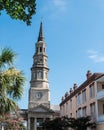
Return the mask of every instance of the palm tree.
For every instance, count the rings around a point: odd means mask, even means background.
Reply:
[[[4,116],[5,114],[9,112],[14,111],[18,108],[18,106],[16,102],[18,100],[22,97],[23,92],[23,88],[25,80],[25,79],[24,75],[22,71],[20,71],[13,66],[14,61],[16,57],[16,53],[11,49],[6,47],[7,48],[2,49],[2,50],[0,54],[0,116]]]

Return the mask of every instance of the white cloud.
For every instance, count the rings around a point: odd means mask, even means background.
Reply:
[[[89,50],[87,51],[89,55],[88,57],[93,60],[93,61],[97,63],[100,62],[104,62],[104,54],[101,54],[100,52],[93,50]]]
[[[50,0],[44,5],[43,10],[43,11],[51,13],[50,14],[50,16],[55,16],[53,15],[57,16],[61,14],[61,15],[67,11],[68,5],[70,0]]]
[[[55,7],[59,10],[64,11],[67,9],[67,4],[66,0],[52,0],[54,7]]]

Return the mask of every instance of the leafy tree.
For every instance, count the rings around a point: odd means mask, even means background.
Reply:
[[[16,55],[12,49],[8,48],[5,48],[1,51],[0,56],[0,116],[4,117],[6,114],[11,112],[12,111],[16,111],[18,109],[18,105],[16,103],[17,99],[18,100],[22,97],[23,91],[23,87],[25,80],[25,78],[23,72],[16,69],[13,65],[14,60],[16,56]]]
[[[86,117],[82,117],[75,119],[76,118],[61,117],[48,121],[45,121],[43,124],[43,128],[46,130],[65,130],[67,128],[72,128],[74,130],[87,130],[88,127],[94,127],[97,125],[93,122],[91,122],[91,118],[88,116]]]
[[[33,15],[34,13],[35,15],[36,5],[36,0],[0,0],[0,13],[1,15],[1,11],[5,10],[6,12],[12,19],[21,20],[27,23],[27,25],[30,25],[31,23],[31,19]]]
[[[68,121],[68,126],[75,130],[87,130],[88,127],[95,127],[96,126],[95,122],[92,122],[90,117],[88,115],[87,117],[73,118],[69,118]]]
[[[63,130],[67,127],[68,123],[67,122],[67,118],[63,117],[62,118],[58,117],[59,118],[56,118],[52,120],[47,121],[47,119],[43,124],[43,129],[48,130]]]
[[[5,114],[5,116],[4,117],[0,117],[0,122],[4,123],[3,124],[4,130],[26,130],[26,128],[23,124],[24,120],[23,119],[19,114],[20,113],[16,112],[14,114],[14,112],[10,114]]]

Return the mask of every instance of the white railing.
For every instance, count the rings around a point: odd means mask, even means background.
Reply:
[[[99,99],[104,98],[104,90],[100,90],[102,91],[97,92],[97,99]]]
[[[98,120],[96,121],[100,122],[104,122],[104,113],[103,115],[99,115],[98,118]]]

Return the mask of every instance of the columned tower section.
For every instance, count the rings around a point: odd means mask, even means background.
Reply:
[[[39,34],[37,42],[35,46],[35,53],[33,57],[33,64],[31,70],[31,79],[30,83],[29,98],[29,104],[28,108],[31,109],[32,109],[40,105],[42,105],[48,108],[50,108],[50,92],[49,88],[48,75],[49,69],[47,63],[48,57],[46,53],[46,44],[44,40],[43,30],[42,23],[41,21],[40,27]]]

